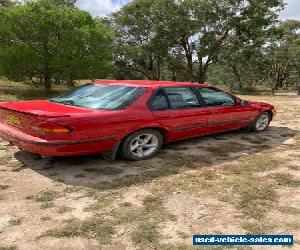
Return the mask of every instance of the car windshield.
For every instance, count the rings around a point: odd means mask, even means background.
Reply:
[[[90,83],[71,91],[65,93],[54,98],[50,99],[50,101],[59,103],[67,105],[75,106],[92,109],[115,110],[124,108],[128,105],[138,97],[145,91],[145,88],[120,85],[116,85],[96,84]]]

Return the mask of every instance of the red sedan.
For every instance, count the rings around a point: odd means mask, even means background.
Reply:
[[[49,100],[6,102],[0,103],[0,136],[23,150],[42,155],[53,156],[60,156],[102,153],[108,158],[114,159],[118,151],[128,160],[143,160],[151,157],[161,148],[163,144],[194,137],[247,127],[258,132],[265,130],[276,113],[273,106],[266,103],[242,100],[232,95],[207,84],[180,82],[143,81],[95,81]]]

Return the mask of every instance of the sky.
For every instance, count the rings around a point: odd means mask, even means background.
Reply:
[[[125,4],[131,1],[132,0],[77,0],[77,6],[80,8],[89,12],[94,16],[104,16],[109,14],[119,9]],[[284,0],[287,5],[286,6],[284,11],[280,14],[280,18],[283,19],[296,19],[300,20],[300,0]]]

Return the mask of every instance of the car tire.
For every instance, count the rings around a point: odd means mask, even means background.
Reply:
[[[269,113],[267,112],[262,112],[255,120],[252,125],[252,130],[256,132],[260,132],[265,131],[268,127],[271,121],[271,117]]]
[[[156,154],[161,148],[163,143],[163,139],[162,135],[159,131],[152,129],[144,129],[133,133],[127,136],[123,141],[121,147],[121,154],[124,158],[128,160],[137,161],[144,160],[150,158]]]

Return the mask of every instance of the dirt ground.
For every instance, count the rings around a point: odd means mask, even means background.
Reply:
[[[19,151],[16,147],[10,146],[4,141],[0,142],[0,249],[43,250],[60,249],[195,249],[191,245],[191,234],[244,234],[248,233],[293,234],[296,241],[292,249],[300,249],[300,98],[293,95],[272,96],[247,96],[243,98],[266,101],[275,105],[278,112],[269,129],[261,134],[238,131],[209,136],[166,145],[156,157],[142,162],[131,162],[120,159],[113,162],[104,161],[100,155],[41,159],[31,154]],[[253,247],[253,249],[273,249],[272,247]],[[251,247],[241,247],[236,249],[252,249]],[[220,247],[208,249],[228,249]]]

